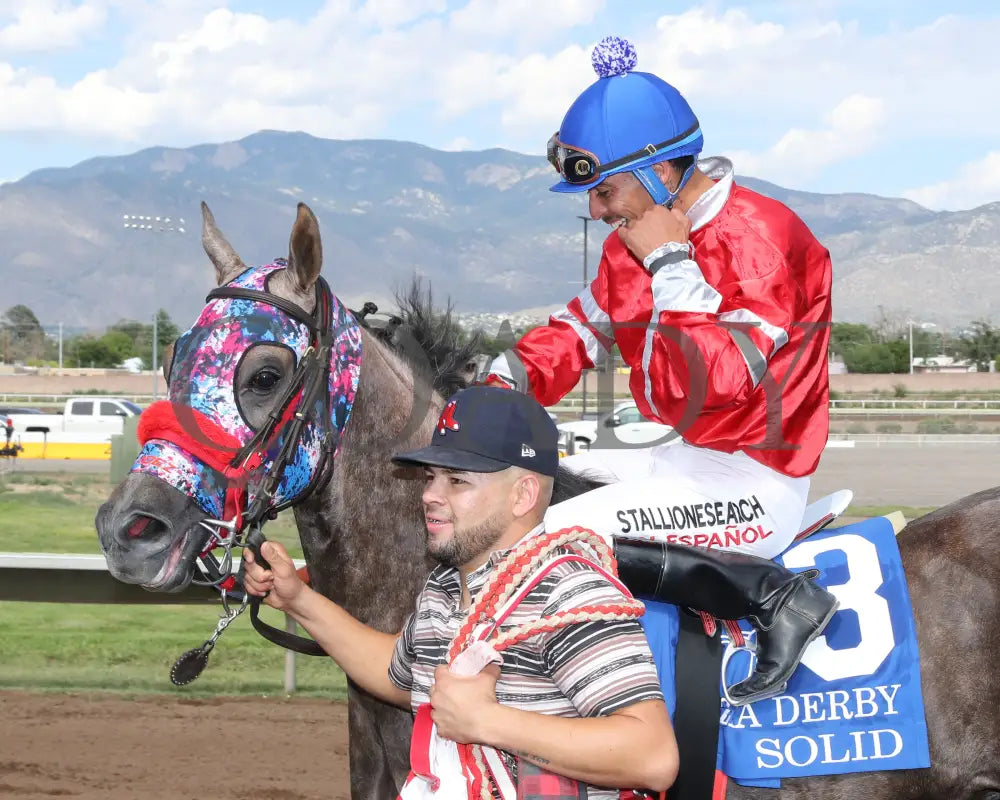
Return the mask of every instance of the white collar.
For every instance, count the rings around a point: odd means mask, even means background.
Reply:
[[[727,158],[719,156],[699,159],[697,163],[697,168],[716,183],[697,199],[687,211],[687,215],[692,223],[692,232],[708,224],[719,214],[729,197],[734,181],[734,170],[732,162]]]

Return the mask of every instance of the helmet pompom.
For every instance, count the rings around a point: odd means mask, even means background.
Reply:
[[[634,46],[627,40],[614,36],[608,36],[601,40],[594,48],[592,55],[592,64],[595,71],[600,78],[604,78],[625,75],[635,68],[637,61],[637,56]]]

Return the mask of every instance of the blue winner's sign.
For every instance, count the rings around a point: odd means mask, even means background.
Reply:
[[[911,605],[892,524],[879,518],[817,534],[792,547],[779,560],[794,571],[815,567],[821,571],[820,582],[838,597],[841,606],[823,635],[810,645],[783,695],[740,708],[721,701],[719,768],[731,778],[745,785],[776,786],[782,778],[929,767],[930,761],[920,679],[919,656]],[[673,666],[659,663],[676,640],[676,618],[661,604],[651,604],[644,619],[664,687],[672,686]],[[740,650],[728,661],[725,684],[731,685],[748,676],[754,668],[749,654]]]

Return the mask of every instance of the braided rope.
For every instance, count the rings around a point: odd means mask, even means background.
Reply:
[[[494,800],[489,778],[488,780],[489,773],[482,746],[476,745],[470,745],[469,748],[473,758],[473,762],[478,772],[478,777],[480,789],[480,800]]]
[[[449,649],[449,662],[453,661],[457,655],[471,645],[475,627],[491,618],[495,611],[509,599],[529,575],[558,547],[574,543],[589,545],[603,568],[617,576],[617,563],[610,548],[602,538],[590,530],[575,526],[528,539],[509,553],[497,566],[490,578],[473,601],[467,619],[454,638]]]
[[[491,642],[492,647],[499,652],[515,644],[526,640],[541,633],[549,633],[574,624],[598,621],[612,621],[638,619],[646,610],[641,602],[633,599],[622,604],[585,606],[573,611],[558,612],[552,615],[498,634]]]
[[[449,649],[449,664],[473,643],[475,628],[481,623],[491,621],[498,608],[504,605],[557,548],[569,545],[588,546],[592,552],[583,554],[592,559],[594,555],[605,570],[617,577],[617,563],[612,551],[605,541],[591,530],[576,526],[529,538],[509,553],[497,566],[490,578],[474,599],[466,620],[454,637]],[[589,622],[636,619],[644,613],[645,607],[641,602],[630,597],[618,604],[598,604],[560,612],[499,632],[494,630],[489,640],[493,648],[498,652],[542,633],[552,632],[570,625]],[[480,786],[480,800],[493,800],[490,777],[482,746],[471,744],[469,749]],[[574,547],[578,551],[584,547]]]

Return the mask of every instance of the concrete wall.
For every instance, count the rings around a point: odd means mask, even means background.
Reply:
[[[0,392],[51,394],[68,394],[91,391],[104,393],[137,394],[153,395],[154,379],[151,372],[137,374],[122,371],[100,370],[65,370],[63,374],[22,374],[0,373]],[[162,397],[166,389],[166,383],[161,374],[157,374],[158,394]]]
[[[901,384],[905,386],[908,393],[914,394],[963,391],[976,392],[992,391],[1000,392],[1000,373],[928,373],[911,375],[905,374],[858,374],[830,375],[831,389],[840,393],[870,394],[877,390],[882,393],[892,393],[896,385]]]
[[[65,370],[63,375],[49,374],[16,374],[0,372],[0,392],[67,394],[75,392],[96,391],[111,393],[152,395],[153,389],[153,375],[149,372],[139,374],[101,370]],[[831,389],[841,393],[870,394],[876,391],[891,394],[897,384],[903,384],[909,394],[964,391],[976,392],[991,391],[1000,393],[1000,373],[929,373],[912,375],[900,374],[851,374],[830,376]],[[615,397],[627,396],[629,392],[627,373],[614,374]],[[591,374],[587,376],[587,391],[590,396],[596,397],[599,375]],[[158,394],[162,397],[167,389],[162,375],[157,375]],[[580,393],[583,387],[582,381],[573,392]]]

